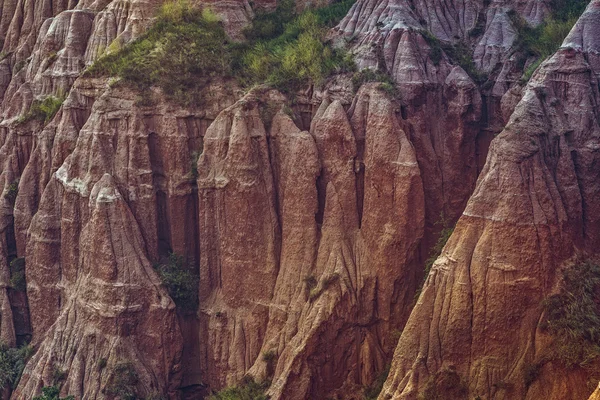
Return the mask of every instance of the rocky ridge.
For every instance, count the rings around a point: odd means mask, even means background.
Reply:
[[[373,82],[353,93],[349,77],[336,77],[321,90],[308,91],[290,111],[285,95],[261,87],[237,98],[215,83],[213,101],[199,110],[161,102],[147,107],[136,103],[137,94],[103,79],[78,76],[106,49],[124,45],[147,29],[160,2],[120,1],[71,4],[22,0],[3,4],[0,23],[4,57],[0,62],[2,207],[0,339],[13,346],[30,337],[36,349],[12,398],[28,398],[54,382],[54,370],[65,371],[62,393],[90,399],[112,398],[116,372],[131,368],[137,378],[132,388],[140,398],[158,394],[173,398],[201,387],[216,389],[239,382],[245,375],[273,381],[267,392],[273,399],[362,398],[363,387],[372,384],[395,356],[380,398],[415,398],[429,377],[448,370],[466,380],[468,393],[486,398],[587,398],[586,375],[546,363],[537,381],[525,388],[521,374],[552,341],[539,329],[540,301],[555,289],[558,270],[578,256],[592,256],[598,247],[597,177],[598,1],[592,2],[557,54],[543,64],[525,89],[516,84],[521,72],[510,49],[517,35],[508,15],[514,9],[533,25],[542,22],[549,4],[537,1],[358,1],[330,37],[351,47],[359,66],[385,69],[395,79],[401,98],[393,98]],[[151,265],[170,252],[180,253],[200,276],[198,314],[177,311]],[[469,44],[475,66],[489,75],[488,84],[479,83],[443,51],[437,63],[431,56],[434,45],[423,30],[446,42]],[[442,255],[438,258],[415,306],[415,297],[423,279],[423,265],[438,234],[440,215],[452,222],[461,217]],[[235,37],[253,13],[249,3],[217,2],[210,6],[224,15],[228,32]],[[34,101],[50,95],[67,97],[52,121],[19,121]],[[25,257],[27,284],[26,300],[10,287],[10,261]]]

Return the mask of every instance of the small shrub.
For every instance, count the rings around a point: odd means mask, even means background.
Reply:
[[[98,361],[98,370],[103,370],[107,365],[107,359],[105,358],[100,358]]]
[[[55,62],[57,60],[58,56],[57,52],[53,51],[54,52],[49,53],[47,59],[48,59],[48,63],[51,64]]]
[[[22,292],[26,291],[25,263],[25,257],[19,257],[14,259],[10,263],[10,285],[14,290]]]
[[[197,151],[193,151],[191,154],[190,161],[190,173],[191,177],[195,179],[198,178],[198,173],[197,164],[201,153]]]
[[[311,275],[306,276],[304,279],[305,285],[306,283],[306,288],[310,290],[317,286],[318,282],[314,275],[311,274]]]
[[[322,18],[323,9],[313,11],[309,9],[284,25],[283,31],[276,27],[273,32],[281,32],[269,39],[263,37],[254,44],[250,43],[242,52],[241,63],[234,67],[244,84],[267,83],[285,92],[293,90],[307,83],[320,85],[328,75],[336,71],[350,71],[353,67],[341,50],[333,49],[324,42],[327,28]]]
[[[113,396],[118,397],[122,400],[135,400],[137,395],[137,389],[136,389],[139,379],[137,372],[131,362],[122,362],[113,367],[109,381],[105,389],[106,393]]]
[[[271,377],[274,373],[275,365],[275,363],[277,356],[276,352],[273,350],[269,350],[267,351],[262,353],[262,359],[266,364],[266,370],[267,376]]]
[[[396,97],[398,93],[395,83],[391,77],[386,73],[375,71],[371,69],[366,68],[360,71],[355,72],[352,78],[352,81],[354,92],[358,91],[362,85],[368,82],[381,82],[378,88],[383,91],[387,93],[392,97]]]
[[[17,385],[20,379],[23,370],[27,361],[31,356],[33,352],[33,348],[29,345],[25,345],[19,348],[11,348],[4,344],[0,344],[0,390],[9,387],[14,389]]]
[[[276,358],[276,354],[275,351],[271,350],[267,351],[262,353],[262,360],[266,362],[271,362]]]
[[[60,395],[60,389],[56,386],[50,386],[48,387],[43,387],[42,390],[42,394],[39,396],[34,397],[33,400],[75,400],[74,396],[70,395],[65,398],[61,398]]]
[[[28,112],[17,119],[17,123],[24,123],[33,120],[37,120],[44,123],[51,121],[62,105],[65,99],[64,95],[55,96],[50,95],[41,100],[34,100]]]
[[[192,272],[189,267],[184,261],[183,257],[171,252],[166,262],[155,265],[155,269],[168,292],[170,296],[178,307],[183,310],[195,310],[198,306],[198,275]]]
[[[555,344],[549,357],[562,363],[568,368],[579,367],[587,367],[600,358],[600,295],[600,266],[588,262],[576,264],[563,271],[562,287],[559,293],[550,297],[543,302],[547,330],[555,337]]]
[[[18,189],[19,181],[18,179],[14,181],[8,186],[8,187],[6,192],[4,196],[12,205],[15,201],[18,193]]]
[[[268,388],[270,384],[269,381],[258,383],[251,377],[245,377],[242,381],[240,385],[223,389],[217,393],[208,396],[208,400],[268,400],[268,396],[265,395],[265,392]]]
[[[364,393],[364,400],[376,400],[381,392],[383,388],[384,383],[388,376],[390,371],[390,365],[388,365],[378,376],[373,383],[369,386],[365,388]]]
[[[521,84],[524,84],[528,82],[531,78],[533,74],[541,64],[544,60],[540,58],[534,62],[529,66],[528,66],[523,75],[520,81]]]
[[[53,385],[57,385],[61,382],[62,382],[66,379],[67,375],[66,371],[59,367],[55,366],[53,370],[52,379],[53,377]]]
[[[429,57],[435,66],[438,66],[441,61],[443,57],[443,53],[440,40],[429,31],[424,29],[420,31],[422,36],[430,47]]]

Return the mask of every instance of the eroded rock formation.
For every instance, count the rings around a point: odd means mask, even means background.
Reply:
[[[584,398],[589,394],[582,371],[565,370],[551,362],[544,364],[541,374],[546,377],[526,387],[523,379],[526,368],[540,362],[552,341],[541,327],[542,300],[555,290],[560,268],[573,262],[573,258],[594,256],[598,248],[598,193],[600,189],[597,170],[600,127],[598,123],[598,43],[583,33],[600,23],[600,2],[591,3],[558,52],[542,65],[529,84],[503,132],[493,141],[486,165],[480,176],[478,184],[441,257],[436,262],[397,346],[390,375],[380,398],[415,398],[429,377],[452,367],[468,384],[468,393],[485,398]]]
[[[551,399],[583,399],[590,395],[586,373],[545,362],[536,380],[525,386],[523,375],[528,366],[538,363],[552,340],[540,327],[542,300],[556,290],[559,269],[578,257],[593,256],[599,247],[598,104],[600,2],[592,2],[559,51],[538,70],[524,89],[518,81],[522,73],[512,49],[517,33],[509,15],[513,9],[534,25],[548,14],[550,1],[358,1],[329,36],[335,43],[346,43],[360,66],[386,70],[396,83],[397,94],[369,82],[354,93],[350,75],[337,75],[320,88],[299,93],[291,109],[288,96],[261,86],[243,95],[231,81],[213,81],[211,101],[199,108],[169,104],[156,91],[154,104],[143,106],[138,94],[107,79],[80,75],[102,54],[126,45],[148,28],[161,1],[34,2],[6,0],[0,9],[0,38],[4,39],[0,73],[0,188],[0,340],[14,347],[30,338],[36,350],[11,398],[28,399],[56,381],[56,371],[64,372],[60,392],[84,399],[113,398],[116,372],[127,370],[137,377],[131,388],[139,397],[197,398],[223,386],[239,383],[245,375],[272,382],[266,393],[273,399],[363,398],[363,390],[394,362],[380,398],[415,398],[428,382],[450,376],[464,380],[465,390],[456,390],[455,397]],[[199,273],[198,312],[178,311],[152,266],[171,252],[184,256],[188,268]],[[223,15],[227,32],[237,40],[256,10],[274,8],[275,2],[210,2],[211,8]],[[424,276],[424,264],[444,222],[460,220],[416,301]],[[67,98],[50,121],[23,118],[34,102],[50,95]],[[472,76],[439,45],[471,48],[475,67],[488,77]],[[10,263],[24,256],[27,295],[12,289]]]

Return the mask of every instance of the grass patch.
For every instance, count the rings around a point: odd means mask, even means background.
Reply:
[[[271,383],[267,381],[258,383],[251,377],[245,377],[240,385],[232,387],[226,388],[218,392],[213,394],[206,399],[211,400],[267,400],[270,398],[264,394]]]
[[[326,31],[344,16],[355,0],[344,0],[317,10],[308,10],[297,16],[292,0],[282,1],[273,13],[259,14],[244,33],[248,40],[243,43],[235,43],[230,41],[217,17],[206,8],[202,11],[192,8],[186,0],[165,3],[161,8],[154,25],[143,35],[129,45],[117,49],[98,59],[85,73],[91,76],[119,76],[123,83],[147,94],[152,87],[160,87],[168,99],[184,105],[201,104],[206,100],[207,93],[203,90],[215,77],[234,78],[243,86],[267,83],[285,92],[309,83],[320,84],[331,72],[353,68],[354,63],[342,51],[334,49],[324,42]]]
[[[33,353],[33,349],[31,345],[26,345],[19,348],[11,348],[4,344],[0,344],[0,389],[10,388],[15,389],[19,381],[24,368],[27,361]]]
[[[16,123],[20,124],[35,120],[42,122],[45,124],[51,121],[59,110],[65,100],[65,96],[63,94],[56,96],[51,95],[47,96],[41,100],[34,100],[28,112],[18,118]]]
[[[60,398],[60,391],[59,387],[55,386],[50,386],[48,387],[43,387],[42,390],[42,394],[39,396],[34,397],[33,400],[75,400],[74,396],[70,395],[64,398]]]
[[[551,12],[544,22],[536,27],[532,27],[514,10],[509,13],[512,23],[518,33],[517,38],[513,46],[515,51],[519,53],[518,64],[523,66],[528,59],[533,58],[534,62],[525,70],[521,80],[522,83],[526,83],[543,60],[555,53],[560,47],[562,43],[589,3],[589,0],[551,0],[550,5]]]
[[[550,297],[543,302],[546,319],[545,328],[554,336],[555,340],[549,359],[559,361],[568,368],[581,367],[585,368],[590,366],[599,359],[600,353],[600,266],[589,262],[577,264],[563,271],[562,285],[559,293]]]
[[[198,284],[199,278],[197,274],[191,271],[191,268],[185,262],[183,257],[172,252],[164,262],[156,264],[154,267],[167,291],[179,309],[190,311],[196,310],[198,306]]]

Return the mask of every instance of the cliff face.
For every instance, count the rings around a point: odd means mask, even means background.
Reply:
[[[539,362],[551,342],[542,328],[542,301],[553,292],[560,277],[558,271],[578,257],[594,257],[598,248],[598,190],[599,130],[598,119],[598,43],[594,38],[600,15],[600,2],[592,2],[558,52],[543,64],[524,90],[524,94],[503,131],[492,143],[486,165],[453,235],[435,264],[396,348],[392,369],[383,391],[383,398],[414,398],[429,376],[450,367],[466,380],[470,392],[483,398],[584,398],[589,393],[581,370],[564,371],[552,362],[543,365],[542,375],[547,377],[526,387],[523,379],[527,367]]]
[[[167,102],[156,92],[156,103],[144,107],[138,94],[107,79],[79,76],[107,48],[117,48],[142,35],[162,1],[40,2],[4,1],[0,11],[0,38],[4,41],[0,72],[0,188],[0,339],[12,347],[30,339],[36,350],[11,398],[29,399],[61,378],[61,393],[87,399],[116,398],[119,383],[139,397],[198,398],[210,390],[240,382],[245,375],[272,382],[266,393],[273,399],[363,398],[363,392],[393,361],[380,398],[416,398],[427,382],[450,372],[465,382],[466,391],[448,392],[449,398],[585,399],[591,393],[586,372],[545,362],[533,384],[524,385],[526,367],[538,363],[552,339],[540,328],[542,300],[557,290],[560,269],[579,257],[594,257],[600,244],[598,108],[600,2],[593,0],[557,54],[542,64],[525,88],[518,83],[524,68],[513,50],[518,33],[511,16],[515,11],[532,25],[541,23],[550,10],[550,1],[358,1],[328,37],[352,50],[359,67],[381,68],[395,80],[399,96],[392,95],[377,83],[366,83],[355,94],[349,75],[338,75],[319,87],[297,94],[291,109],[288,96],[262,86],[238,95],[227,80],[211,83],[211,101],[201,107],[183,107]],[[152,266],[172,252],[183,256],[189,269],[199,274],[197,313],[178,309]],[[209,6],[222,15],[227,32],[236,39],[257,10],[272,9],[275,3],[215,2]],[[455,230],[423,286],[424,266],[442,226],[458,220]],[[23,118],[34,103],[51,95],[67,98],[51,120]],[[12,289],[10,265],[24,257],[27,293]],[[472,49],[472,65],[456,62],[456,48]],[[136,376],[123,384],[121,375]]]

